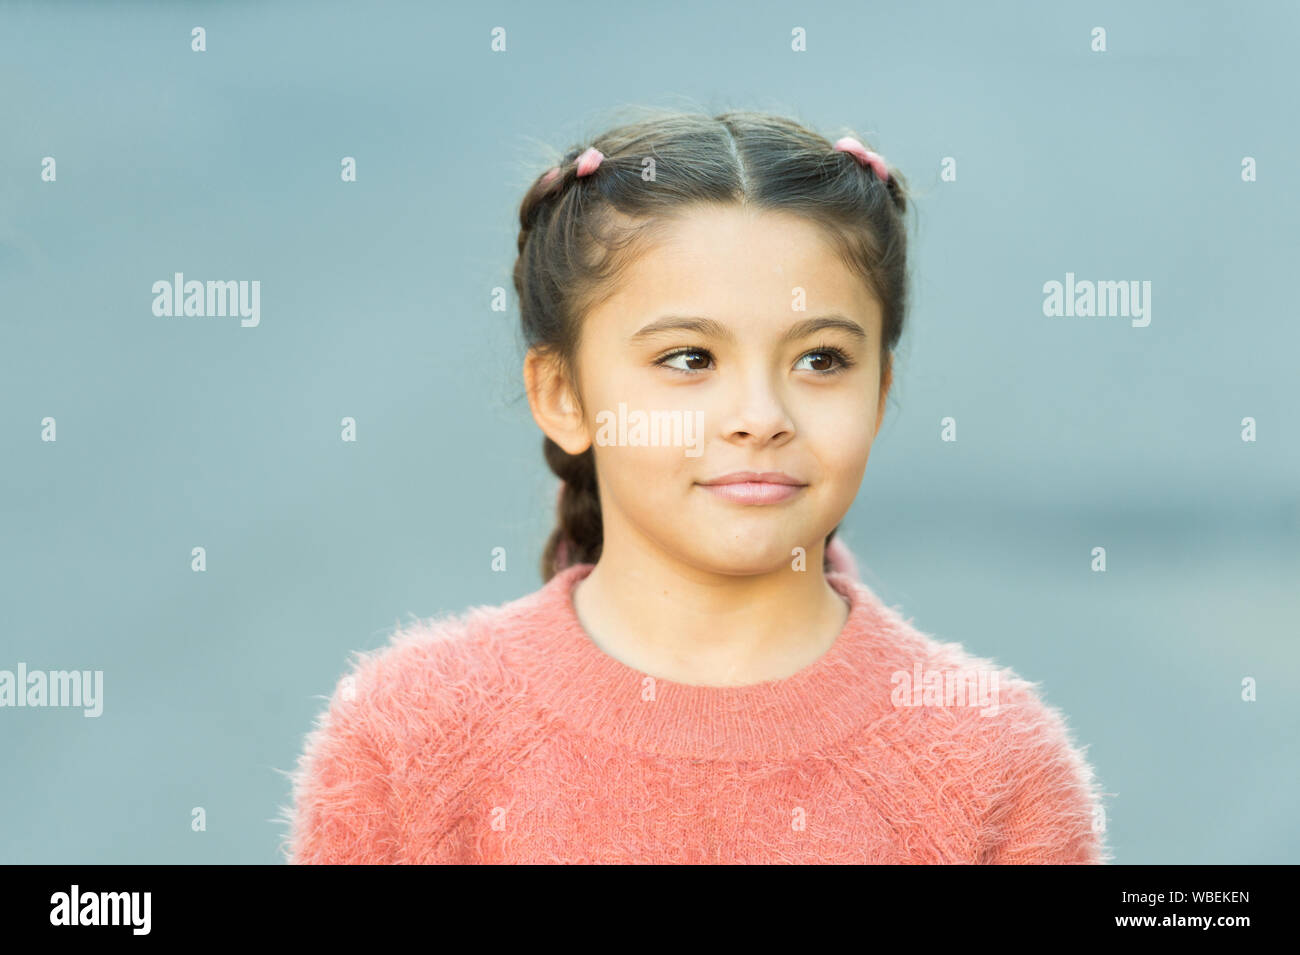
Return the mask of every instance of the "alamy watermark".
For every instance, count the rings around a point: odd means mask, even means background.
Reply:
[[[995,716],[999,709],[999,675],[997,670],[984,668],[926,669],[917,661],[912,671],[898,670],[891,675],[891,683],[896,685],[890,696],[894,707],[955,707],[960,706],[981,707],[980,716]]]
[[[1151,320],[1151,281],[1124,280],[1116,281],[1075,280],[1075,273],[1067,271],[1065,283],[1051,280],[1043,284],[1043,315],[1050,317],[1132,317],[1132,327],[1147,327]]]
[[[155,296],[152,307],[155,317],[183,317],[240,316],[242,327],[256,327],[260,322],[260,280],[218,281],[209,280],[205,283],[197,280],[184,281],[183,273],[175,273],[172,281],[160,280],[153,283],[152,290]]]
[[[19,661],[17,671],[0,670],[0,707],[80,707],[84,709],[83,716],[89,718],[101,716],[103,706],[103,670],[79,670],[28,671],[25,663]]]
[[[647,446],[686,447],[686,456],[695,457],[702,454],[703,430],[703,411],[628,411],[626,402],[619,402],[618,411],[602,410],[596,414],[597,430],[595,441],[599,446]]]
[[[134,935],[148,935],[151,929],[151,891],[113,892],[81,892],[78,884],[72,884],[69,892],[57,892],[51,895],[50,925],[59,926],[130,926]]]

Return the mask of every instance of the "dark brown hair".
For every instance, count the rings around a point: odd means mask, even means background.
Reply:
[[[556,358],[573,384],[582,317],[612,291],[620,270],[674,218],[701,204],[744,204],[795,213],[824,228],[848,267],[859,273],[882,308],[881,387],[889,380],[893,351],[902,333],[907,301],[907,182],[891,166],[887,182],[827,139],[788,117],[752,111],[730,111],[715,116],[649,108],[643,118],[615,127],[570,150],[559,160],[559,175],[540,174],[526,194],[519,212],[518,256],[513,272],[525,343]],[[558,523],[544,549],[540,566],[545,581],[569,564],[597,562],[604,542],[594,449],[573,456],[544,436],[544,459],[564,484],[558,507]],[[591,145],[605,156],[595,172],[578,178],[574,160]],[[653,165],[653,179],[643,178],[643,170]]]

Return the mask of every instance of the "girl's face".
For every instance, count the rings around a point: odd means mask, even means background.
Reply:
[[[661,241],[628,266],[616,293],[585,316],[577,362],[584,417],[563,401],[537,414],[539,425],[570,454],[595,444],[606,553],[656,555],[714,573],[755,574],[790,566],[797,548],[805,548],[807,569],[818,569],[824,537],[843,519],[857,493],[883,416],[885,391],[880,380],[881,311],[862,279],[847,269],[815,225],[788,213],[702,206],[674,224]],[[801,485],[783,499],[762,503],[734,500],[703,485],[736,471],[782,472]]]

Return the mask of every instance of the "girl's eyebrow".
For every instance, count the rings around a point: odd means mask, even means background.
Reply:
[[[717,320],[704,317],[680,316],[664,316],[646,325],[630,336],[629,343],[635,344],[649,338],[669,332],[678,331],[694,332],[702,336],[715,338],[734,343],[735,335],[727,326]],[[869,342],[869,336],[859,323],[838,314],[831,314],[804,320],[791,326],[781,338],[781,343],[791,342],[829,328],[836,328],[846,332],[861,342]]]

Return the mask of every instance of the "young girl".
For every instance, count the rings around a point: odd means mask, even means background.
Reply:
[[[920,633],[857,578],[851,556],[833,535],[857,494],[882,417],[905,313],[907,185],[897,171],[852,136],[833,142],[786,118],[744,111],[714,116],[656,112],[577,147],[536,180],[523,201],[514,278],[528,351],[523,375],[548,464],[560,478],[559,524],[543,552],[541,589],[500,606],[480,606],[402,629],[343,678],[296,768],[287,858],[298,863],[1092,863],[1111,861],[1103,839],[1098,785],[1060,715],[1013,672]]]

